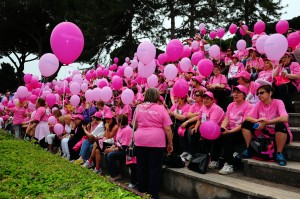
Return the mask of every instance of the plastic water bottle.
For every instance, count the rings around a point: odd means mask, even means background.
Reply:
[[[254,129],[257,129],[259,127],[259,123],[255,123],[253,126]]]

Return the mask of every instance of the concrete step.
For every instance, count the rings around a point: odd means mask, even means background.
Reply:
[[[293,141],[300,141],[300,127],[290,127],[290,129],[293,135]]]
[[[294,141],[292,142],[288,145],[287,144],[286,151],[286,157],[288,161],[295,161],[300,162],[300,142],[298,142]]]
[[[250,199],[257,198],[278,198],[283,199],[300,198],[300,189],[286,185],[282,185],[262,180],[250,178],[242,175],[241,171],[230,175],[220,175],[215,171],[209,170],[207,174],[201,174],[191,171],[186,168],[175,169],[173,168],[166,168],[163,172],[163,188],[164,192],[174,195],[177,198],[192,198],[215,199],[226,198],[230,199],[237,198],[246,198]]]
[[[298,92],[296,93],[291,95],[291,100],[294,101],[300,101],[300,92]]]
[[[289,113],[289,126],[298,127],[300,127],[300,113]]]
[[[245,159],[244,161],[243,159],[244,167],[243,172],[245,176],[251,177],[254,178],[266,180],[272,182],[284,184],[291,186],[300,187],[300,162],[288,161],[286,166],[280,166],[275,162],[271,162],[261,161],[250,159]]]
[[[292,101],[292,105],[293,104],[295,108],[295,112],[298,113],[300,112],[300,101]]]

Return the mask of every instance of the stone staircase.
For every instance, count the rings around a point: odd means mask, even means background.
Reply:
[[[249,159],[243,160],[243,169],[232,174],[228,175],[220,175],[217,170],[210,170],[205,174],[201,174],[191,171],[186,168],[176,169],[168,168],[164,169],[163,178],[163,192],[171,195],[177,198],[199,198],[208,199],[231,198],[229,199],[242,198],[267,198],[290,199],[300,199],[300,94],[291,97],[297,113],[289,113],[289,124],[294,137],[293,142],[286,146],[285,151],[288,166],[282,167],[273,162],[268,162]]]

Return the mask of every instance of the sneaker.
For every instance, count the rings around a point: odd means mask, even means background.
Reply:
[[[102,172],[101,168],[97,170],[96,168],[92,171],[94,171],[94,173],[98,174],[102,174]]]
[[[190,161],[191,161],[192,157],[191,153],[190,155],[189,153],[185,158],[185,160]]]
[[[247,148],[246,150],[243,150],[245,151],[241,154],[241,158],[244,159],[251,158],[252,156],[252,155]]]
[[[114,177],[110,177],[110,180],[115,181],[116,181],[122,178],[122,176],[120,175],[118,175]]]
[[[225,175],[230,174],[234,172],[233,165],[228,165],[230,164],[225,163],[221,170],[220,169],[219,173]]]
[[[186,152],[184,152],[179,156],[182,158],[184,158],[188,155],[190,154]]]
[[[277,153],[276,155],[276,159],[277,163],[281,166],[286,166],[286,160],[282,153]]]
[[[89,169],[93,167],[94,167],[94,163],[92,161],[91,164],[88,160],[81,166],[84,167],[85,167]]]
[[[75,164],[80,165],[84,163],[84,160],[82,159],[78,159],[74,161]]]
[[[130,183],[128,186],[128,188],[132,189],[136,187],[137,185],[138,184],[134,184]]]
[[[219,165],[217,161],[211,161],[208,166],[209,169],[215,169],[219,167]]]

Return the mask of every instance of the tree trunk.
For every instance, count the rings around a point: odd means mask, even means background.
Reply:
[[[189,35],[192,39],[193,38],[195,34],[194,21],[195,23],[195,4],[194,0],[190,0],[190,13],[189,22],[190,20]]]
[[[244,5],[244,9],[245,13],[244,11],[244,17],[245,23],[248,27],[249,25],[249,9],[248,11],[249,0],[245,0],[244,3],[245,1]],[[249,37],[247,36],[246,35],[245,39],[247,43],[247,46],[249,46]]]
[[[175,37],[175,13],[174,4],[174,0],[167,0],[167,6],[169,7],[170,11],[170,16],[171,24],[170,33],[171,39],[174,39]]]

